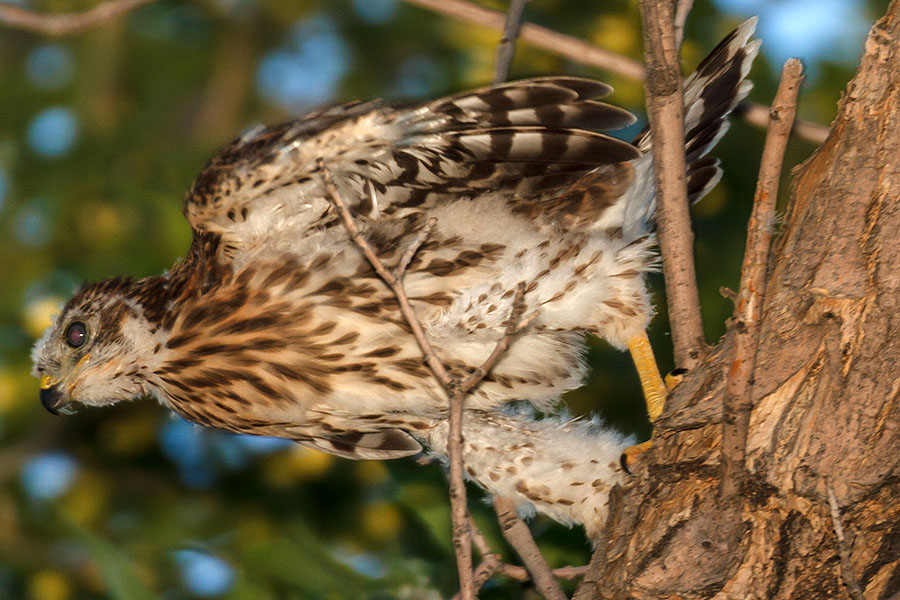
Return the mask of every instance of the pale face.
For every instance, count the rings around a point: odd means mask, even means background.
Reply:
[[[32,354],[34,375],[40,378],[40,401],[51,414],[71,413],[71,402],[77,402],[91,406],[103,406],[153,392],[148,385],[148,376],[153,354],[152,350],[157,344],[152,329],[138,308],[122,296],[98,293],[99,283],[81,290],[65,307],[55,322],[36,344]]]

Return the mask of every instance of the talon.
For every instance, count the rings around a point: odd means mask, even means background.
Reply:
[[[652,440],[648,440],[646,441],[626,448],[620,456],[620,463],[622,467],[628,474],[633,474],[630,467],[635,464],[639,457],[648,450],[649,450],[652,444]]]
[[[688,369],[680,367],[674,369],[664,377],[664,382],[669,392],[673,391],[682,381],[684,377],[687,373]]]

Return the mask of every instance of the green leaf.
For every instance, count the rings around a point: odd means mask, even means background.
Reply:
[[[108,597],[114,600],[155,600],[158,596],[140,580],[132,568],[128,557],[121,548],[114,545],[101,537],[75,525],[70,524],[71,529],[89,552],[97,564],[107,588]]]
[[[290,538],[281,537],[248,550],[245,555],[245,564],[248,570],[258,574],[265,573],[270,577],[302,592],[304,597],[317,598],[356,598],[365,597],[373,591],[384,587],[381,582],[361,575],[334,558],[321,542],[307,528],[296,525],[291,527]]]

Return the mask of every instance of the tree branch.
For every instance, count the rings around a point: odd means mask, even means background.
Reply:
[[[521,27],[519,39],[547,51],[563,57],[575,63],[597,67],[630,79],[643,80],[646,75],[644,65],[639,61],[606,50],[588,42],[525,21]],[[504,30],[505,18],[504,13],[484,8],[467,0],[404,0],[408,3],[462,21],[499,31]],[[830,127],[808,121],[796,121],[793,134],[813,144],[822,144],[830,133]],[[770,107],[746,101],[743,106],[742,118],[752,125],[761,128],[767,127]]]
[[[153,0],[108,0],[82,13],[41,14],[15,6],[0,3],[0,23],[4,24],[9,27],[30,31],[53,37],[60,37],[78,33],[126,14],[142,6],[153,2]]]
[[[513,337],[529,325],[537,316],[537,311],[524,316],[524,304],[525,286],[518,286],[504,333],[486,360],[462,381],[450,375],[431,345],[405,291],[402,280],[413,257],[435,226],[437,221],[431,217],[403,252],[395,270],[387,270],[365,237],[334,183],[331,173],[321,158],[316,164],[321,171],[327,194],[339,214],[350,237],[382,280],[390,287],[398,301],[399,308],[422,352],[426,362],[447,393],[449,401],[448,433],[448,455],[450,466],[450,492],[453,539],[460,584],[460,597],[464,600],[474,600],[476,587],[472,567],[472,534],[467,505],[462,456],[462,421],[465,396],[477,387],[496,364],[510,344]],[[489,567],[484,567],[478,575],[482,577]],[[367,185],[368,193],[374,194],[372,187]],[[487,547],[485,542],[478,547]]]
[[[532,578],[527,569],[519,566],[504,563],[500,555],[492,551],[488,543],[470,516],[468,520],[472,541],[482,557],[482,561],[476,568],[474,574],[474,583],[476,592],[495,574],[500,574],[506,577],[520,581],[527,581]],[[582,576],[588,571],[588,565],[582,566],[568,566],[556,568],[551,571],[554,577],[571,580]],[[453,599],[459,600],[459,593]]]
[[[493,505],[499,519],[503,536],[516,550],[531,575],[533,581],[539,592],[548,600],[563,600],[567,599],[533,539],[527,526],[517,515],[514,503],[507,498],[500,496],[494,496]]]
[[[674,23],[673,4],[667,0],[642,0],[641,7],[644,35],[644,47],[649,74],[646,85],[648,114],[653,148],[653,162],[658,198],[658,235],[662,258],[676,366],[689,369],[696,365],[705,350],[705,346],[693,255],[693,242],[685,177],[686,170],[684,145],[683,88],[679,66]]]
[[[728,498],[741,492],[745,472],[745,458],[753,391],[752,379],[759,342],[759,325],[766,284],[766,273],[782,164],[794,117],[800,85],[803,79],[801,62],[797,59],[789,59],[784,65],[780,84],[775,97],[762,157],[752,212],[748,224],[747,239],[740,286],[735,306],[733,330],[734,346],[723,397],[722,445],[720,498]]]
[[[516,40],[520,32],[525,5],[529,0],[511,0],[504,25],[503,36],[497,48],[496,53],[493,83],[498,84],[504,82],[508,77],[515,49]]]
[[[676,48],[680,48],[683,42],[684,32],[688,16],[693,5],[693,0],[678,0],[676,7],[674,20]]]
[[[467,518],[468,513],[464,478],[462,468],[462,441],[461,428],[463,396],[457,383],[449,374],[430,344],[419,320],[407,297],[403,283],[403,276],[412,256],[424,240],[423,233],[419,233],[401,257],[397,270],[393,272],[386,269],[362,233],[334,183],[329,170],[319,158],[318,165],[322,172],[327,193],[342,219],[351,238],[377,273],[391,289],[397,298],[401,313],[408,324],[430,368],[449,395],[449,421],[448,454],[450,465],[450,492],[453,542],[456,558],[461,598],[465,600],[474,600],[475,592],[472,568],[472,553]],[[426,234],[435,224],[430,221],[426,226]]]

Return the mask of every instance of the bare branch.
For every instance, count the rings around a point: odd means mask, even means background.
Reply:
[[[517,289],[503,335],[488,358],[462,382],[450,375],[432,347],[406,294],[403,284],[403,277],[416,252],[436,225],[436,219],[430,219],[402,254],[396,270],[392,272],[386,268],[364,236],[350,210],[342,198],[324,161],[319,159],[317,164],[322,173],[326,191],[339,214],[351,239],[357,246],[376,272],[392,290],[397,299],[401,313],[407,322],[430,368],[445,389],[449,398],[448,455],[450,466],[450,492],[453,539],[460,584],[460,599],[474,600],[476,591],[502,564],[499,557],[493,558],[486,541],[474,525],[468,512],[462,460],[462,421],[465,396],[479,385],[508,347],[513,336],[528,326],[537,316],[536,312],[525,316],[525,287],[521,284]],[[524,533],[516,526],[515,539],[538,550],[525,524],[520,521]],[[472,544],[474,540],[484,558],[476,573],[472,571]],[[545,570],[550,571],[537,552]],[[528,560],[534,562],[530,554]],[[476,585],[476,576],[480,582]]]
[[[462,458],[462,428],[464,395],[453,382],[447,388],[449,393],[448,444],[451,514],[453,544],[456,557],[460,588],[460,596],[462,600],[474,600],[476,595],[472,565],[472,557],[471,538],[468,525],[468,510]]]
[[[519,39],[547,51],[561,56],[576,63],[593,66],[632,79],[643,80],[646,76],[644,65],[639,61],[606,50],[588,42],[556,32],[550,29],[526,22],[522,24]],[[408,3],[459,20],[499,31],[503,30],[505,22],[504,13],[484,8],[467,0],[404,0]],[[793,134],[811,143],[822,144],[830,132],[830,127],[808,121],[797,121]],[[748,123],[764,129],[768,122],[769,107],[751,102],[745,102],[742,116]]]
[[[676,45],[679,49],[683,42],[684,31],[687,19],[693,4],[693,0],[678,0],[676,7],[674,20]]]
[[[430,235],[437,222],[436,218],[432,217],[425,224],[414,239],[409,245],[403,254],[394,273],[397,278],[403,280],[410,263],[420,247]]]
[[[518,517],[514,503],[510,500],[500,496],[495,496],[493,504],[499,520],[504,538],[510,543],[519,555],[528,570],[537,589],[548,600],[565,600],[565,596],[534,541],[526,524]]]
[[[485,557],[494,553],[490,547],[486,539],[481,532],[470,515],[469,514],[468,521],[470,533],[473,543],[478,550],[481,556]]]
[[[89,10],[79,13],[41,14],[9,4],[0,4],[0,23],[12,28],[30,31],[53,37],[60,37],[81,32],[87,29],[117,18],[153,1],[154,0],[109,0],[98,5]]]
[[[476,594],[486,582],[504,566],[500,556],[496,554],[488,554],[483,557],[482,561],[476,568],[473,576],[475,588]],[[458,594],[455,598],[459,598]]]
[[[639,61],[619,55],[582,40],[556,32],[550,29],[526,22],[522,24],[519,39],[562,56],[577,63],[597,66],[633,79],[644,79],[644,67]],[[504,13],[484,8],[467,0],[405,0],[409,3],[462,21],[503,32],[506,18]]]
[[[493,551],[470,515],[468,520],[471,539],[483,559],[474,572],[474,583],[476,592],[495,574],[500,574],[509,578],[524,581],[531,579],[531,575],[526,568],[504,563],[501,556]],[[551,571],[554,577],[571,580],[583,576],[588,570],[588,565],[581,566],[568,566],[557,568]],[[527,532],[529,537],[531,532]],[[458,594],[455,599],[459,598]]]
[[[450,466],[450,496],[453,539],[462,600],[475,600],[475,591],[472,567],[472,551],[469,530],[466,492],[462,464],[462,413],[464,396],[459,390],[458,382],[452,378],[430,344],[419,320],[409,301],[403,286],[402,278],[415,250],[425,241],[421,231],[412,244],[416,249],[406,251],[402,256],[396,274],[386,269],[362,233],[334,183],[330,171],[320,158],[317,163],[322,172],[326,190],[340,215],[351,238],[378,274],[392,290],[397,299],[401,313],[408,324],[431,370],[447,391],[449,398],[449,418],[448,455]],[[429,232],[435,225],[431,223],[424,228]]]
[[[833,526],[837,539],[840,558],[841,572],[842,579],[850,595],[853,600],[866,600],[863,591],[854,576],[851,563],[851,553],[849,545],[845,537],[843,527],[841,522],[840,509],[836,497],[830,482],[826,479],[825,483]]]
[[[658,198],[657,221],[676,366],[689,369],[696,365],[705,350],[705,346],[693,255],[693,241],[685,177],[686,169],[685,159],[682,81],[679,66],[674,24],[673,5],[667,0],[642,0],[641,9],[644,32],[644,48],[650,75],[646,85],[647,96],[646,100],[653,147],[653,162]]]
[[[397,296],[401,312],[408,323],[429,367],[444,387],[453,385],[453,380],[431,346],[414,311],[411,306],[400,279],[392,272],[387,270],[365,238],[348,208],[341,197],[332,179],[330,171],[320,158],[318,165],[322,171],[326,189],[333,203],[337,209],[351,238],[363,253],[376,272],[392,290]]]
[[[510,0],[510,4],[503,29],[503,35],[496,52],[493,82],[496,84],[504,82],[508,77],[515,49],[516,40],[519,36],[525,5],[529,0]]]
[[[524,316],[525,302],[524,304],[525,285],[521,282],[517,287],[510,316],[507,321],[505,333],[496,344],[492,352],[484,362],[477,368],[462,382],[460,389],[462,393],[467,393],[475,388],[487,375],[509,346],[513,337],[526,328],[539,315],[536,311]]]
[[[476,591],[480,589],[495,573],[519,581],[527,581],[531,579],[530,573],[523,567],[503,563],[499,555],[495,554],[489,554],[482,561],[475,570],[474,577]],[[551,570],[552,575],[557,578],[570,580],[582,577],[588,570],[588,566],[566,566]],[[453,600],[459,600],[458,593]]]
[[[728,498],[740,492],[744,477],[746,446],[753,395],[752,375],[755,367],[761,309],[765,292],[767,264],[782,164],[795,112],[799,89],[803,79],[801,62],[797,59],[789,59],[784,65],[780,84],[775,97],[761,162],[752,213],[748,223],[748,232],[740,286],[736,300],[733,320],[734,346],[723,398],[723,418],[720,498]]]
[[[588,571],[588,565],[582,566],[568,566],[556,568],[551,571],[554,577],[562,579],[572,580],[582,576]],[[506,564],[501,564],[497,572],[504,576],[521,581],[527,581],[532,577],[524,567]]]

